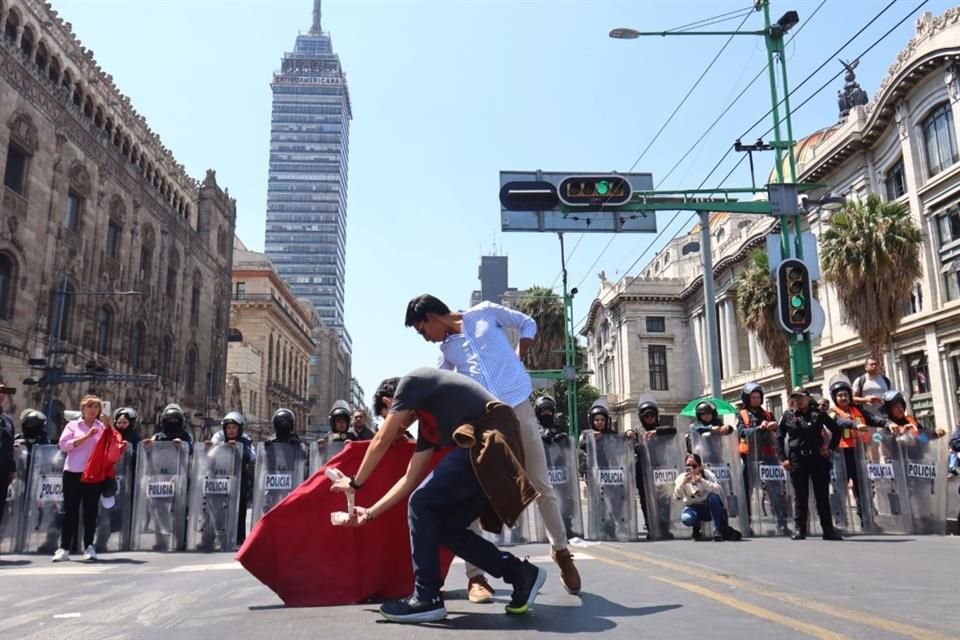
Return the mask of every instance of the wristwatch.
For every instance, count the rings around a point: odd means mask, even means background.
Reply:
[[[351,475],[349,485],[352,489],[356,491],[362,488],[363,485],[355,482],[355,478]]]

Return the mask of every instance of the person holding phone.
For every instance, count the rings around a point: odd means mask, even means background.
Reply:
[[[701,456],[697,454],[689,454],[685,459],[685,473],[678,477],[675,483],[674,498],[685,502],[681,518],[682,525],[693,528],[691,539],[695,541],[703,540],[702,531],[702,522],[709,519],[714,523],[714,541],[741,540],[742,533],[729,525],[727,513],[721,495],[723,490],[710,470],[703,467]]]

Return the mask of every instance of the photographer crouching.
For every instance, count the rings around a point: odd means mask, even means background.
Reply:
[[[701,523],[706,520],[712,520],[714,527],[713,541],[740,540],[742,536],[740,532],[729,525],[727,512],[721,496],[722,489],[711,471],[703,467],[701,456],[697,454],[689,454],[685,459],[685,473],[677,478],[675,485],[674,498],[685,502],[681,518],[682,525],[693,528],[691,539],[695,541],[703,540]]]

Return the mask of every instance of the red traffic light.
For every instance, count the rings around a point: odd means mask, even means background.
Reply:
[[[631,183],[625,178],[615,174],[609,175],[595,175],[571,176],[564,179],[560,182],[557,192],[560,201],[564,204],[571,207],[615,207],[629,203],[633,195]]]

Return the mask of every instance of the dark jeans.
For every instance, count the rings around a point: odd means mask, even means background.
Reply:
[[[457,448],[448,454],[416,490],[411,494],[408,505],[408,514],[416,595],[423,600],[437,599],[443,583],[439,559],[440,546],[446,546],[450,551],[489,574],[511,583],[519,576],[522,562],[510,553],[500,551],[494,544],[473,532],[469,527],[480,515],[488,501],[471,467],[468,449]]]
[[[853,491],[856,503],[857,514],[862,517],[860,494],[859,473],[855,448],[844,448],[843,452],[846,470],[848,479],[852,480],[853,484]]]
[[[727,516],[721,497],[714,493],[710,493],[705,503],[691,504],[685,506],[682,513],[681,521],[684,526],[691,527],[697,527],[703,520],[712,519],[716,532],[721,533],[727,526]]]
[[[64,517],[61,532],[61,542],[60,547],[68,551],[74,551],[73,546],[77,537],[81,503],[83,512],[84,542],[83,549],[93,544],[96,532],[99,506],[99,501],[101,486],[97,484],[83,484],[80,480],[83,473],[63,471],[63,509]]]
[[[830,460],[816,453],[791,456],[790,460],[792,468],[791,476],[795,497],[795,523],[797,530],[803,532],[807,531],[810,482],[813,484],[815,501],[823,533],[827,534],[833,531],[833,522],[829,499],[830,469]]]

